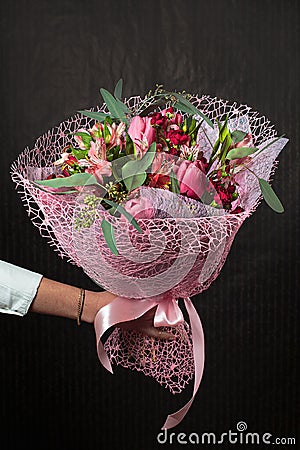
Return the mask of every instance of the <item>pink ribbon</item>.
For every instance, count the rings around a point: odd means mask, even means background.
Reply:
[[[101,338],[106,331],[111,327],[119,323],[136,319],[140,317],[153,307],[157,306],[154,318],[154,327],[171,326],[176,326],[184,321],[183,314],[175,299],[168,297],[155,297],[147,299],[133,299],[122,297],[117,297],[110,303],[99,310],[94,321],[98,357],[103,366],[109,371],[113,373],[110,361],[102,343]],[[192,398],[179,410],[172,414],[168,415],[162,429],[169,429],[179,424],[187,413],[191,406],[199,388],[204,368],[204,335],[201,322],[197,312],[189,297],[183,300],[189,316],[192,334],[194,365],[195,369],[194,386]]]

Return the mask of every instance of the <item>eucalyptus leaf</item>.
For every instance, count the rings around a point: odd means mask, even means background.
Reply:
[[[142,172],[137,174],[135,174],[122,179],[123,180],[128,191],[129,192],[130,192],[136,189],[142,185],[145,181],[147,177],[147,176],[146,172]]]
[[[169,100],[163,99],[161,99],[157,101],[153,103],[152,103],[147,107],[140,112],[139,115],[140,117],[144,117],[148,115],[150,113],[154,111],[159,107],[164,107],[168,101]]]
[[[113,177],[114,177],[116,181],[118,181],[122,180],[122,168],[124,164],[124,160],[123,162],[124,157],[120,157],[122,158],[119,158],[112,160],[111,165]]]
[[[96,112],[85,110],[79,110],[78,112],[82,114],[87,117],[94,119],[99,122],[104,122],[107,117],[110,117],[110,114],[105,113],[101,112]]]
[[[103,235],[105,239],[108,246],[112,252],[113,254],[118,255],[118,251],[116,246],[116,242],[114,232],[113,226],[105,219],[103,218],[101,223],[101,227],[103,232]]]
[[[49,190],[42,187],[42,185],[35,183],[37,182],[32,181],[31,183],[35,186],[39,188],[41,190],[49,194],[50,193],[52,195],[63,195],[74,194],[78,194],[78,190],[74,189],[74,190],[54,191],[49,191]]]
[[[180,194],[180,186],[177,178],[173,171],[172,171],[170,175],[171,186],[170,187],[171,192],[178,194]]]
[[[98,184],[97,180],[96,179],[93,175],[83,172],[85,173],[77,173],[68,177],[55,178],[47,180],[39,180],[34,182],[37,183],[37,184],[54,188],[72,187],[77,186],[81,186]]]
[[[113,95],[105,89],[101,87],[100,91],[106,105],[108,109],[113,117],[121,120],[125,123],[127,124],[128,122],[125,116],[125,112],[124,109],[125,105],[121,102],[113,97]],[[120,102],[122,105],[124,106],[120,106]]]
[[[138,224],[135,218],[122,206],[116,203],[105,198],[102,200],[104,201],[113,208],[117,211],[124,215],[127,220],[136,228],[138,232],[142,233],[142,230]]]
[[[140,174],[144,174],[148,168],[152,163],[156,153],[156,144],[155,142],[151,144],[148,150],[145,154],[142,159],[131,160],[125,163],[122,169],[122,176],[127,188],[126,180],[129,179],[128,184],[132,181],[130,181],[131,178]],[[139,182],[138,178],[136,182]],[[128,189],[129,191],[132,189]],[[139,178],[142,179],[142,177]]]
[[[240,142],[244,139],[247,134],[247,132],[244,132],[240,130],[235,130],[231,133],[231,137],[234,145]]]
[[[123,80],[121,79],[123,78],[119,79],[115,87],[114,91],[114,95],[117,99],[121,100],[122,94],[123,84]]]
[[[259,178],[258,179],[260,187],[263,197],[266,202],[274,211],[278,213],[282,213],[284,212],[284,208],[281,202],[277,196],[273,189],[270,185],[265,179]]]
[[[126,114],[126,113],[130,113],[130,111],[126,104],[122,102],[122,101],[117,98],[116,101],[120,109]]]
[[[226,159],[231,160],[243,158],[256,152],[257,150],[258,152],[258,148],[254,147],[242,147],[238,148],[234,148],[230,150],[226,156]]]
[[[191,113],[199,116],[206,121],[211,128],[214,128],[214,126],[211,120],[203,113],[190,102],[184,96],[180,94],[175,92],[174,94],[172,91],[172,94],[176,99],[180,101],[180,106],[186,107],[189,108],[189,111]],[[188,111],[184,111],[187,112],[189,112]]]

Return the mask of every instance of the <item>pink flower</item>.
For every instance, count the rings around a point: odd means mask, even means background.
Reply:
[[[96,142],[100,138],[105,139],[106,148],[111,149],[117,145],[122,149],[125,144],[124,134],[125,128],[125,123],[121,122],[120,124],[112,123],[113,124],[106,123],[106,128],[102,123],[98,123],[93,126],[89,131],[91,135]]]
[[[248,147],[252,147],[253,144],[252,135],[253,134],[249,133],[248,132],[242,141],[238,142],[235,146],[235,148]]]
[[[207,183],[203,165],[201,161],[197,160],[193,162],[191,161],[184,160],[180,165],[177,171],[177,178],[179,182],[180,188],[180,193],[194,199],[198,199],[202,197]]]
[[[245,164],[247,164],[248,167],[252,165],[252,160],[253,159],[248,156],[246,156],[241,158],[232,160],[230,162],[230,166],[233,167],[241,166]],[[244,138],[244,139],[236,144],[235,144],[234,148],[251,147],[253,147],[253,138],[251,133],[248,133]]]
[[[106,160],[106,145],[105,141],[103,137],[99,138],[96,138],[95,141],[91,141],[91,145],[90,149],[88,153],[89,160],[93,163],[97,163],[99,159],[100,160]]]
[[[157,152],[159,153],[156,153],[152,163],[152,173],[158,173],[162,174],[169,175],[172,169],[174,164],[175,164],[174,159],[170,154],[162,152]]]
[[[112,173],[111,164],[109,161],[103,160],[98,160],[98,162],[90,167],[87,168],[86,171],[87,172],[94,175],[96,177],[100,184],[103,184],[103,176],[111,176]]]
[[[135,116],[132,120],[128,130],[128,133],[135,145],[137,153],[138,154],[144,155],[152,143],[154,142],[156,134],[155,129],[151,125],[151,117],[145,117]]]
[[[140,198],[132,199],[128,200],[125,204],[124,207],[128,213],[129,212],[135,219],[152,219],[154,216],[154,211],[152,203],[149,199],[138,197]]]

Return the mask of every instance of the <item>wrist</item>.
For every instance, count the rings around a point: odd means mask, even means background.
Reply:
[[[87,290],[85,294],[85,300],[82,313],[81,320],[88,323],[93,323],[96,315],[99,310],[104,306],[110,303],[116,296],[106,291],[100,292],[96,292]]]

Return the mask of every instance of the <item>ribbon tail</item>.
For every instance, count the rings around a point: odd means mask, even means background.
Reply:
[[[184,299],[185,305],[189,316],[191,327],[193,346],[193,352],[195,372],[194,385],[193,394],[191,399],[179,410],[167,416],[167,418],[162,428],[163,429],[168,429],[174,427],[180,423],[185,416],[189,410],[192,404],[198,390],[202,378],[204,367],[205,354],[204,339],[204,334],[200,318],[190,298],[186,298],[188,299]]]
[[[94,320],[94,325],[96,336],[97,351],[99,359],[102,364],[109,372],[113,373],[111,363],[102,343],[101,338],[106,331],[111,327],[121,322],[124,322],[136,319],[141,316],[158,303],[147,299],[135,301],[137,300],[123,297],[116,297],[113,301],[100,309],[97,313]]]

